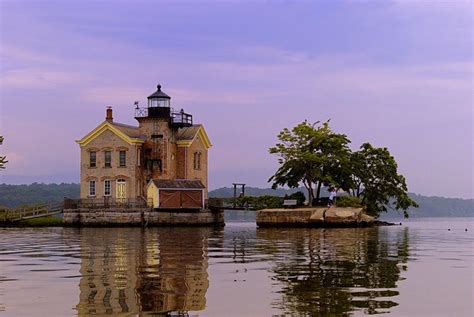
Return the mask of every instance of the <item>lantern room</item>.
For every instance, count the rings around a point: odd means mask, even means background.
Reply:
[[[192,115],[187,113],[182,109],[179,112],[172,110],[170,100],[172,98],[161,90],[162,86],[158,83],[157,89],[154,93],[147,97],[148,103],[146,108],[141,108],[138,106],[138,102],[135,102],[136,107],[135,110],[135,118],[140,121],[142,117],[143,118],[150,118],[168,121],[171,126],[178,128],[189,127],[193,125],[193,120]]]
[[[161,90],[161,86],[162,85],[158,84],[157,89],[157,91],[152,94],[153,95],[148,96],[148,108],[157,107],[170,107],[170,99],[172,98]]]

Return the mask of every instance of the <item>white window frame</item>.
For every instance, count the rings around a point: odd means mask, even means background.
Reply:
[[[111,196],[112,190],[111,184],[112,184],[111,180],[104,180],[104,196],[109,197]],[[108,194],[107,191],[107,183],[108,185]]]
[[[96,181],[94,180],[90,180],[89,183],[89,196],[91,197],[95,197],[96,195]]]

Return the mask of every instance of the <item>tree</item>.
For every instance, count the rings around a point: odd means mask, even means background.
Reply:
[[[362,198],[362,202],[366,207],[367,213],[376,216],[382,211],[386,212],[388,208],[392,207],[398,210],[403,210],[405,217],[408,217],[407,209],[410,207],[418,207],[418,204],[408,196],[406,181],[404,177],[397,172],[398,166],[394,158],[390,153],[387,148],[376,148],[368,143],[364,143],[357,152],[352,153],[351,158],[351,164],[353,173],[351,181],[353,185],[351,190],[351,194],[356,197]]]
[[[270,154],[277,154],[279,158],[280,167],[277,171],[268,181],[273,183],[273,188],[286,185],[292,188],[298,187],[301,182],[307,190],[309,205],[312,205],[315,198],[319,200],[321,187],[323,184],[336,183],[343,183],[342,175],[344,175],[342,169],[347,168],[346,163],[350,161],[350,152],[348,145],[350,142],[346,135],[335,133],[329,128],[329,120],[321,124],[318,122],[311,124],[305,121],[294,127],[291,131],[286,128],[281,131],[277,138],[281,141],[269,149]],[[314,195],[314,186],[316,186],[316,198]]]
[[[317,122],[313,124],[304,121],[296,126],[291,130],[285,128],[278,135],[279,143],[269,149],[269,153],[278,155],[279,168],[269,181],[274,189],[279,186],[298,187],[301,182],[307,190],[309,205],[313,205],[314,199],[319,200],[321,186],[332,186],[343,190],[360,199],[368,214],[378,216],[380,212],[385,211],[389,208],[402,209],[406,218],[408,215],[407,210],[411,207],[418,207],[417,203],[408,196],[406,181],[404,177],[398,173],[398,166],[394,158],[386,148],[376,148],[366,142],[362,145],[359,151],[351,152],[348,146],[350,142],[346,135],[333,132],[329,126],[329,121],[322,123]],[[316,186],[316,195],[313,193]]]
[[[0,156],[0,170],[5,168],[5,164],[9,161],[6,160],[6,156]],[[1,146],[4,140],[4,137],[0,135],[0,144]]]

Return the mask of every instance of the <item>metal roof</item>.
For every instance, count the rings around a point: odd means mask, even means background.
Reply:
[[[201,124],[197,124],[189,127],[180,128],[177,133],[176,138],[176,140],[193,140],[198,132],[202,125]]]
[[[112,125],[128,136],[134,138],[140,138],[144,139],[145,137],[140,134],[140,131],[138,127],[119,123],[115,122],[108,122]]]
[[[160,189],[204,189],[205,187],[200,180],[167,180],[156,179],[152,180],[156,187]]]
[[[148,99],[153,98],[160,98],[171,99],[171,97],[165,93],[161,91],[161,86],[159,83],[157,86],[157,91],[155,92],[151,95],[147,97]]]

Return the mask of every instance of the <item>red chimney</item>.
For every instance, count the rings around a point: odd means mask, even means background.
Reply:
[[[112,107],[111,106],[107,106],[106,113],[106,121],[111,122],[113,122],[112,109]]]

